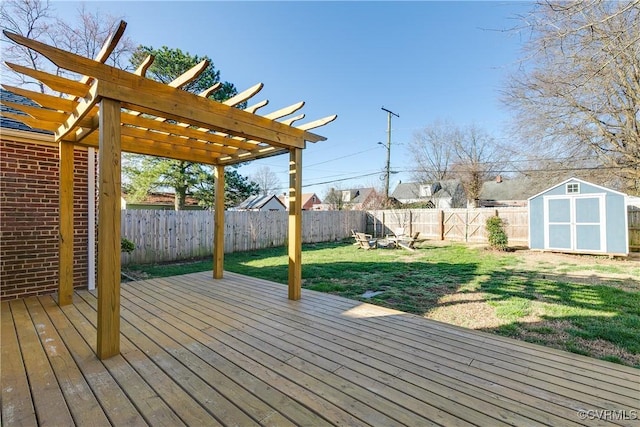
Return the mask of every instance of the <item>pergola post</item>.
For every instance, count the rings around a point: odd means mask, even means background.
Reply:
[[[100,103],[99,126],[99,167],[98,246],[97,287],[98,287],[97,352],[99,359],[105,359],[120,353],[120,317],[121,231],[121,201],[121,143],[120,139],[121,113],[121,106],[119,101],[104,98]]]
[[[224,232],[225,228],[224,221],[225,203],[224,205],[225,195],[225,188],[224,165],[217,165],[214,170],[215,178],[215,191],[214,214],[213,269],[213,279],[223,279],[224,257]]]
[[[74,180],[74,146],[71,142],[60,141],[59,146],[59,246],[58,252],[59,254],[58,275],[58,303],[60,306],[72,304],[73,298],[74,226],[74,208],[73,204]]]
[[[289,150],[290,154],[289,169],[289,205],[288,228],[288,252],[289,256],[288,279],[288,298],[292,300],[297,300],[301,298],[302,264],[302,206],[301,202],[302,178],[301,172],[302,168],[302,149],[294,148]]]

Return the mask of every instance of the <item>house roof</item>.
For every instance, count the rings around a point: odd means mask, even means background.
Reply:
[[[301,199],[302,202],[302,206],[305,206],[315,195],[317,203],[320,203],[320,198],[315,194],[317,193],[303,193]]]
[[[412,199],[420,197],[420,183],[414,182],[407,183],[399,183],[394,190],[390,196],[398,200],[407,199]]]
[[[39,107],[36,103],[25,97],[3,89],[0,89],[0,98],[2,101],[0,108],[2,115],[0,115],[0,128],[42,133],[45,134],[54,134],[51,132],[44,130],[32,128],[21,122],[12,118],[6,117],[4,113],[10,113],[27,116],[26,114],[16,109],[10,107],[5,104],[5,102],[11,102],[31,107]]]
[[[306,205],[313,196],[316,196],[317,201],[316,204],[321,203],[320,199],[317,195],[316,193],[303,193],[301,197],[302,202],[302,206]],[[280,201],[286,206],[286,205],[288,201],[288,195],[285,193],[277,196]]]
[[[236,206],[236,209],[244,209],[248,210],[255,209],[259,209],[263,207],[272,199],[274,199],[284,207],[284,204],[280,201],[276,195],[254,195],[256,196],[251,196]]]
[[[522,178],[504,179],[499,183],[495,180],[484,182],[481,189],[479,197],[480,200],[526,200],[549,184],[548,182],[525,177]]]
[[[401,200],[412,199],[420,199],[447,198],[452,197],[452,195],[456,193],[457,188],[461,183],[457,180],[442,180],[435,183],[420,183],[416,182],[404,183],[399,183],[398,185],[391,195],[391,197]],[[435,184],[439,184],[439,188],[432,196],[424,197],[420,197],[420,187],[423,185],[432,185]]]
[[[375,188],[356,188],[358,189],[353,189],[341,190],[344,192],[350,192],[351,198],[347,203],[351,204],[364,203],[371,195],[375,194]]]

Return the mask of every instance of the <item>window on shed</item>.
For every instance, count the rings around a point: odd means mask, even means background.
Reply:
[[[574,193],[578,193],[580,192],[579,187],[579,183],[568,183],[570,184],[566,184],[566,193],[569,194]]]

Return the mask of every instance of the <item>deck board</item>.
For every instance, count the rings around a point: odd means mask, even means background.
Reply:
[[[288,301],[286,286],[227,272],[222,280],[212,280],[210,272],[122,284],[121,293],[121,355],[100,362],[95,355],[97,297],[95,292],[76,291],[73,306],[59,307],[50,295],[2,303],[2,423],[8,425],[220,425],[224,426],[425,425],[528,425],[637,425],[637,419],[581,420],[577,411],[614,410],[629,415],[640,408],[640,370],[445,324],[331,295],[304,290],[300,301]]]
[[[8,302],[3,302],[1,308],[2,323],[1,336],[2,342],[1,349],[0,364],[2,379],[2,419],[7,425],[20,426],[32,426],[37,423],[35,412],[30,393],[28,380],[23,361],[22,352],[19,345],[12,314]]]

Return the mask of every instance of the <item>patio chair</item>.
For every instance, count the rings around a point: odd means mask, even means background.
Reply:
[[[376,249],[377,247],[377,239],[373,239],[372,236],[367,234],[363,233],[356,232],[355,235],[356,241],[359,245],[358,248],[361,248],[367,250],[372,249]]]
[[[420,233],[421,232],[416,232],[411,235],[412,236],[405,238],[407,239],[402,239],[402,238],[397,241],[397,245],[402,248],[411,251],[415,251],[414,245],[417,240]]]
[[[403,227],[398,227],[396,228],[395,228],[392,235],[388,235],[388,237],[393,237],[391,238],[399,239],[404,237],[408,237],[405,232],[405,228]]]

